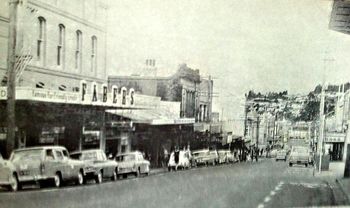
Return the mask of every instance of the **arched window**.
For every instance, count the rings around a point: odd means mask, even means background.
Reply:
[[[45,60],[46,40],[46,22],[45,18],[41,17],[38,17],[39,27],[37,45],[37,57],[38,61],[41,61],[43,65]]]
[[[76,44],[75,61],[75,68],[80,70],[81,69],[82,59],[82,32],[79,30],[77,30],[76,33]]]
[[[63,24],[59,24],[58,29],[59,29],[59,33],[57,49],[57,65],[60,66],[64,66],[65,50],[65,26]]]
[[[92,36],[91,40],[92,45],[90,46],[92,46],[91,51],[91,70],[92,72],[96,72],[97,64],[97,38],[96,36]]]

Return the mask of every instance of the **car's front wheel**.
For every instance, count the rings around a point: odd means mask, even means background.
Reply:
[[[82,185],[84,183],[84,179],[82,171],[79,171],[78,173],[77,180],[76,184],[78,185]]]
[[[138,168],[135,174],[136,177],[139,177],[140,175],[140,168]]]
[[[117,176],[117,170],[114,170],[112,175],[112,179],[111,177],[112,181],[116,181],[118,177]]]
[[[96,176],[95,181],[95,182],[99,184],[102,183],[103,177],[102,171],[99,171]]]
[[[16,174],[13,174],[10,178],[10,185],[9,187],[10,191],[15,192],[18,190],[20,185],[19,184],[18,179]]]
[[[54,187],[60,187],[62,182],[62,178],[60,173],[56,173],[54,177],[53,182]]]

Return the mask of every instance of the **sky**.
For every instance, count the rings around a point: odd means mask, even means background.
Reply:
[[[200,69],[201,75],[207,76],[211,75],[214,79],[214,89],[215,94],[213,110],[224,114],[224,119],[241,120],[243,115],[244,94],[250,90],[266,92],[288,90],[289,93],[306,93],[310,91],[325,78],[327,82],[338,84],[350,80],[350,70],[346,67],[350,65],[350,36],[329,30],[328,27],[332,3],[330,0],[183,0],[140,0],[136,1],[122,0],[110,0],[111,5],[109,11],[108,46],[111,52],[109,59],[111,66],[109,73],[115,75],[129,75],[133,70],[141,68],[147,58],[157,59],[158,75],[163,76],[169,75],[175,72],[179,64],[184,63],[194,69]],[[324,59],[333,59],[333,61],[324,61]]]

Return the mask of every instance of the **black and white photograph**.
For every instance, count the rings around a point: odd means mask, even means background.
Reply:
[[[350,0],[0,0],[0,208],[238,208],[333,207],[350,207]]]

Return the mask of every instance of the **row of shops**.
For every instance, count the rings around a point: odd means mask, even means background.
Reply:
[[[161,101],[159,97],[147,96],[139,94],[133,94],[133,89],[128,89],[124,95],[122,90],[115,92],[117,101],[125,99],[125,102],[115,103],[107,101],[114,99],[108,97],[104,100],[103,94],[92,95],[91,97],[80,92],[68,92],[34,88],[18,88],[17,89],[16,108],[16,137],[15,148],[45,145],[63,145],[70,151],[97,148],[104,149],[108,155],[113,155],[134,150],[141,150],[154,166],[160,166],[165,149],[170,153],[176,145],[181,148],[199,149],[204,148],[240,148],[239,142],[243,138],[221,133],[220,124],[211,124],[203,123],[199,125],[208,126],[199,130],[194,118],[180,118],[180,102],[169,102]],[[6,136],[6,119],[0,119],[0,146],[1,154],[5,156]],[[0,118],[6,118],[6,88],[0,88]]]

